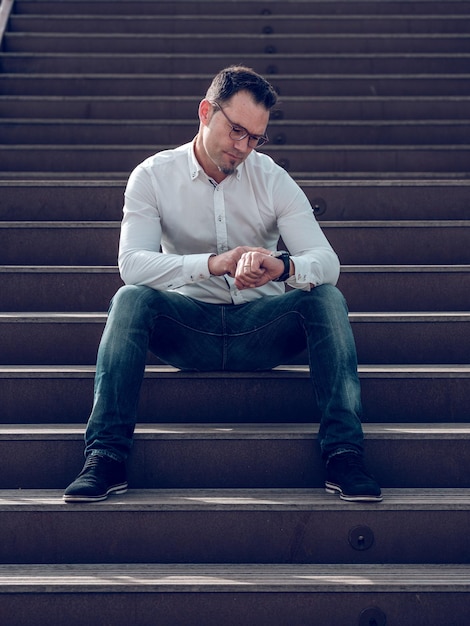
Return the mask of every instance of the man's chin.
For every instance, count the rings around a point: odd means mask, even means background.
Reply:
[[[236,170],[236,167],[234,166],[219,166],[219,168],[218,168],[220,172],[227,176],[234,174]]]

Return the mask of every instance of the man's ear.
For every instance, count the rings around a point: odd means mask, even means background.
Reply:
[[[205,125],[208,125],[213,113],[213,108],[211,104],[207,99],[203,99],[199,105],[198,113],[200,122]]]

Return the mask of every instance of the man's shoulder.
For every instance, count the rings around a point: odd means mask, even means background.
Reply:
[[[180,159],[186,159],[191,149],[191,142],[174,148],[170,148],[162,150],[146,158],[140,165],[142,168],[151,168],[170,163],[172,163]]]
[[[266,180],[266,182],[271,181],[275,181],[279,183],[283,182],[290,177],[289,176],[286,170],[274,161],[272,157],[265,153],[257,151],[253,151],[249,156],[245,163],[246,166],[251,173],[258,177]]]

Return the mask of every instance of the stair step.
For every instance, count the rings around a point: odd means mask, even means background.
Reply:
[[[221,0],[159,0],[158,4],[151,0],[101,0],[97,2],[93,0],[15,0],[15,13],[19,15],[37,15],[39,6],[43,13],[54,15],[94,15],[99,16],[120,15],[124,16],[147,15],[177,15],[183,13],[199,14],[204,13],[212,13],[220,15],[262,14],[268,17],[272,15],[284,14],[297,15],[350,15],[353,9],[355,15],[381,15],[410,14],[411,16],[449,14],[468,14],[470,11],[465,1],[459,0],[447,0],[444,6],[434,0],[421,0],[411,5],[408,1],[378,2],[374,0],[364,0],[353,4],[348,0],[336,1],[326,0],[290,0],[286,3],[282,0],[270,0],[269,6],[263,3],[255,3],[251,0],[236,0],[236,12],[234,3]]]
[[[395,262],[410,264],[430,263],[447,265],[452,264],[470,264],[470,249],[468,245],[470,232],[470,220],[402,221],[385,221],[320,221],[321,228],[344,264],[391,264]],[[92,263],[98,265],[114,265],[117,256],[120,222],[95,221],[78,222],[32,221],[0,222],[0,264],[7,265],[43,264],[76,265]]]
[[[463,364],[468,363],[468,339],[470,314],[465,312],[415,313],[351,313],[350,318],[358,350],[359,363],[366,364],[438,364],[444,363]],[[16,313],[0,312],[0,324],[7,324],[0,348],[0,363],[15,365],[30,364],[55,365],[59,364],[88,365],[95,362],[97,348],[105,322],[105,313],[50,313],[46,312]],[[89,280],[82,285],[82,289],[103,289],[102,280],[96,282]],[[32,284],[30,289],[51,292],[51,285]],[[298,360],[305,363],[305,356],[301,355]],[[70,292],[70,287],[65,280],[65,284]],[[51,352],[51,341],[55,348]]]
[[[103,36],[97,36],[90,32],[79,34],[70,32],[66,35],[54,32],[35,32],[26,34],[9,30],[4,35],[4,49],[7,54],[18,53],[108,53],[113,50],[120,53],[139,54],[173,53],[178,55],[193,49],[194,54],[220,53],[225,55],[228,49],[234,54],[242,54],[244,59],[256,53],[270,55],[274,63],[286,53],[295,54],[308,53],[346,53],[357,54],[374,52],[378,54],[393,53],[397,54],[442,53],[469,53],[470,46],[467,34],[455,32],[449,33],[432,32],[422,33],[331,33],[317,32],[313,38],[310,33],[293,32],[289,33],[255,34],[243,32],[235,33],[212,32],[209,38],[206,33],[159,33],[157,38],[149,34],[140,34],[137,39],[134,34],[122,32],[118,34],[113,33]]]
[[[297,144],[303,146],[307,143],[318,146],[330,144],[349,144],[364,145],[411,144],[417,147],[421,144],[440,144],[449,145],[470,144],[470,120],[396,120],[390,119],[382,121],[322,120],[274,120],[269,123],[268,132],[272,146]],[[116,120],[43,119],[11,118],[1,122],[2,140],[5,144],[26,144],[31,148],[31,144],[82,145],[92,144],[100,145],[124,143],[130,145],[147,144],[151,138],[169,145],[178,145],[186,142],[197,131],[194,119]]]
[[[251,373],[216,372],[200,374],[182,372],[166,366],[148,365],[140,397],[138,420],[143,423],[162,422],[220,422],[222,418],[230,423],[264,422],[268,424],[285,421],[286,416],[294,416],[296,422],[310,423],[319,419],[307,366],[283,366],[269,372]],[[426,422],[468,423],[468,399],[470,392],[470,367],[466,365],[386,365],[359,365],[365,423]],[[2,421],[7,424],[85,423],[91,409],[95,368],[90,365],[50,366],[0,365],[0,395],[2,399]],[[64,352],[67,357],[76,356],[75,343],[69,350],[71,331]],[[246,396],[260,399],[260,403],[245,403]],[[99,340],[100,325],[95,330],[95,351]],[[52,330],[61,346],[62,333]],[[39,335],[40,325],[30,331]],[[77,333],[79,345],[85,339]],[[89,348],[90,358],[94,357],[93,349]],[[154,399],[159,398],[158,411]],[[37,344],[31,339],[32,350]],[[21,342],[16,353],[21,352]],[[59,350],[56,358],[62,357]]]
[[[100,120],[134,120],[159,119],[171,115],[178,119],[193,119],[200,98],[196,96],[166,96],[162,95],[148,96],[92,96],[0,95],[0,113],[5,123],[7,118],[48,118]],[[403,120],[468,120],[470,97],[462,95],[422,96],[339,96],[285,96],[276,106],[275,111],[280,110],[286,123],[296,119],[310,119],[314,110],[315,118],[312,122],[323,120],[361,120],[368,122],[375,120],[384,121],[388,119]],[[277,119],[274,113],[271,124]]]
[[[415,626],[440,626],[448,622],[450,615],[454,625],[464,625],[470,612],[470,596],[469,591],[470,569],[468,565],[441,564],[433,565],[385,565],[245,564],[84,564],[35,565],[1,565],[2,613],[9,616],[8,626],[20,626],[34,622],[38,614],[50,623],[66,613],[69,626],[101,626],[105,623],[121,626],[127,625],[131,614],[135,626],[157,623],[161,626],[191,626],[195,623],[203,623],[208,626],[251,624],[278,626],[308,624],[314,614],[318,623],[348,626],[352,623],[369,624],[385,619],[390,623],[401,623],[405,614]]]
[[[366,180],[362,181],[348,180],[329,181],[328,180],[298,180],[313,205],[318,207],[318,218],[324,220],[468,220],[470,180]],[[0,221],[22,220],[83,220],[87,221],[102,220],[119,221],[122,216],[123,196],[128,173],[118,180],[105,180],[98,178],[94,180],[24,180],[16,181],[0,180]]]
[[[0,56],[0,67],[4,73],[104,73],[130,73],[137,71],[142,74],[167,72],[176,73],[197,72],[200,67],[215,74],[223,67],[229,66],[233,61],[234,52],[226,49],[224,53],[198,53],[124,54],[118,51],[101,54],[82,54],[33,52],[27,53],[5,53]],[[308,73],[314,66],[316,74],[347,73],[365,74],[428,73],[432,72],[453,74],[466,73],[470,63],[470,55],[466,53],[438,53],[416,54],[379,53],[375,52],[360,54],[349,53],[327,54],[323,53],[283,54],[282,56],[252,53],[248,57],[244,56],[249,64],[270,75],[294,73]]]
[[[388,14],[384,16],[371,14],[313,15],[303,12],[296,14],[241,14],[238,9],[233,14],[223,15],[212,12],[208,13],[189,14],[182,11],[172,15],[133,14],[132,16],[98,15],[88,15],[84,14],[67,17],[62,15],[13,16],[10,30],[54,33],[97,34],[131,33],[135,35],[150,34],[192,34],[194,30],[194,21],[198,20],[198,33],[210,35],[214,32],[226,34],[231,33],[266,34],[304,33],[311,35],[318,33],[362,33],[425,33],[437,31],[441,33],[467,33],[470,22],[470,16],[465,12],[461,14],[417,15]]]
[[[5,541],[0,548],[3,569],[7,563],[26,564],[60,564],[79,563],[86,567],[91,564],[132,563],[150,564],[181,563],[230,564],[309,564],[316,568],[321,564],[359,564],[364,567],[368,563],[445,565],[451,563],[467,567],[469,552],[464,547],[469,509],[469,490],[448,489],[406,490],[385,490],[382,504],[347,503],[320,490],[265,490],[164,490],[132,491],[102,503],[69,505],[62,501],[62,491],[0,491],[0,503]],[[374,543],[366,550],[356,550],[348,539],[357,527],[368,530]],[[453,529],[451,538],[442,522],[444,513]],[[22,551],[19,555],[15,542],[22,535]],[[31,515],[35,516],[35,525],[30,524]],[[299,524],[303,531],[299,537]]]
[[[212,74],[143,74],[2,74],[3,93],[11,95],[116,96],[154,96],[164,93],[175,96],[202,95],[205,91],[212,78]],[[338,74],[323,75],[313,74],[275,75],[274,86],[281,96],[295,94],[299,96],[409,96],[413,95],[420,96],[466,96],[470,95],[470,74],[427,74],[356,75]]]
[[[344,265],[337,285],[345,296],[351,311],[392,312],[407,311],[467,311],[469,306],[470,280],[470,265]],[[104,311],[108,309],[109,302],[122,283],[116,267],[112,266],[23,266],[1,265],[0,270],[0,282],[2,290],[2,307],[4,312],[27,311],[62,311],[66,312],[83,311]]]
[[[286,489],[323,487],[324,471],[317,442],[318,422],[306,424],[249,424],[227,423],[192,424],[139,424],[136,429],[133,450],[129,466],[129,482],[132,488],[266,488],[281,487]],[[427,487],[465,489],[469,487],[470,460],[467,452],[470,441],[470,427],[466,424],[423,424],[409,423],[374,424],[364,423],[366,461],[381,485],[386,488],[404,487],[422,489]],[[46,489],[64,489],[82,469],[85,423],[78,425],[68,424],[46,425],[0,425],[0,448],[4,466],[0,480],[2,489]]]
[[[337,177],[356,173],[362,176],[364,172],[379,173],[385,172],[387,176],[401,177],[408,172],[414,172],[416,167],[423,171],[437,174],[443,178],[448,174],[465,178],[467,174],[466,161],[470,146],[465,144],[397,145],[272,145],[268,143],[263,149],[280,165],[290,172],[316,172],[317,176],[330,172],[336,172]],[[0,156],[3,166],[0,176],[8,172],[41,172],[48,170],[53,173],[86,172],[122,172],[123,176],[146,158],[163,149],[175,147],[169,144],[159,145],[124,145],[120,144],[96,145],[56,145],[52,144],[30,145],[26,144],[16,145],[0,144]]]

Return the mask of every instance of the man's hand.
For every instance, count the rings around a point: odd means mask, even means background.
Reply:
[[[240,258],[235,275],[235,284],[238,289],[254,288],[259,287],[274,279],[278,278],[284,271],[284,264],[281,259],[271,256],[269,251],[252,250],[243,254]]]
[[[230,276],[235,277],[241,259],[245,255],[253,253],[257,253],[265,255],[269,255],[270,251],[264,248],[259,247],[239,246],[239,247],[221,254],[211,256],[208,261],[208,268],[211,275],[220,276],[227,274]],[[243,263],[248,263],[248,261],[243,261]]]

